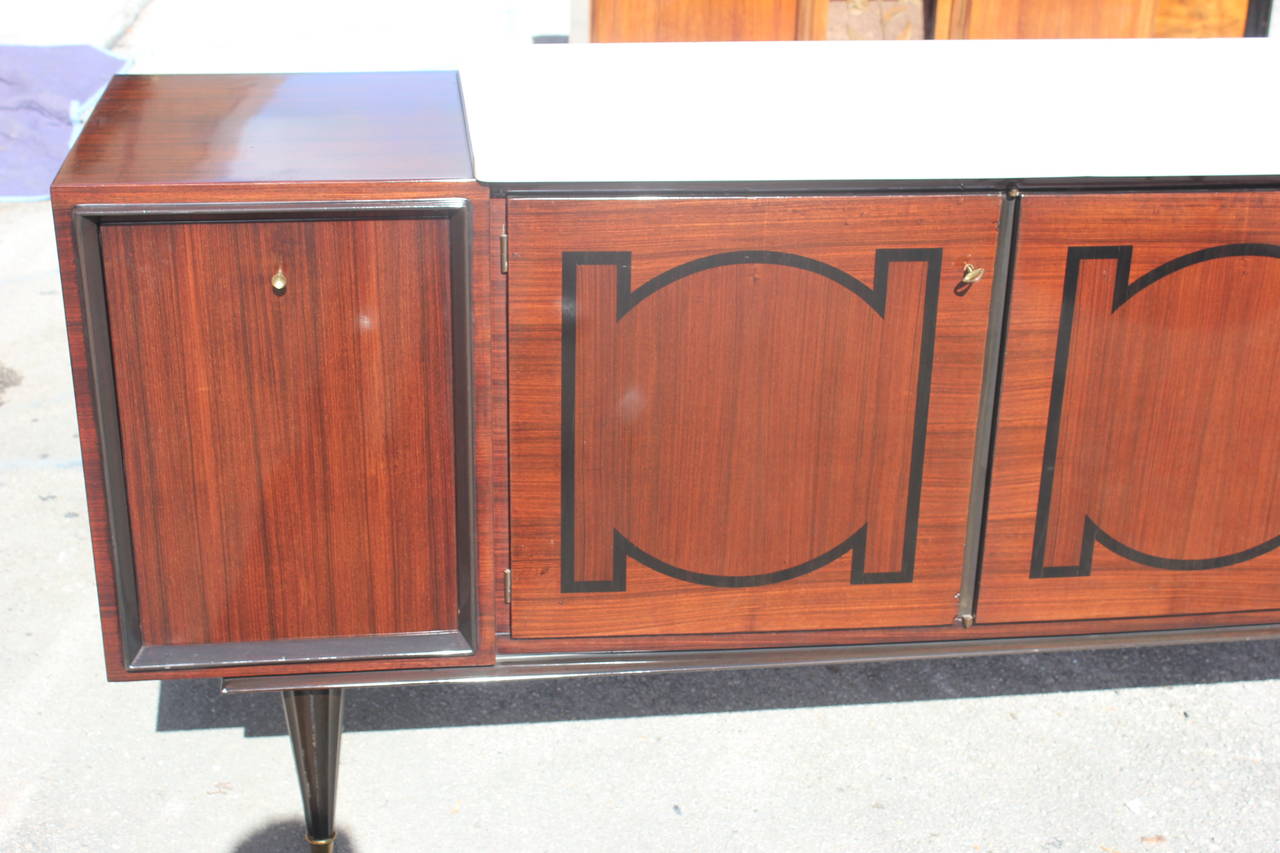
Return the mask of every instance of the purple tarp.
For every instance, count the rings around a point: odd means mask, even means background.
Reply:
[[[92,46],[56,46],[48,47],[0,45],[0,201],[31,200],[47,197],[49,185],[70,146],[74,131],[87,116],[88,111],[113,74],[125,65],[123,60]]]

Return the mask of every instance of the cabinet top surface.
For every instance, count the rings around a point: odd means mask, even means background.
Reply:
[[[1280,175],[1280,149],[1273,143],[1277,123],[1266,91],[1280,75],[1280,47],[1274,39],[1114,40],[544,45],[479,60],[461,70],[478,180],[494,183],[933,180],[1030,178]]]
[[[1265,88],[1280,77],[1280,42],[1271,39],[1115,40],[539,45],[477,57],[458,71],[120,76],[111,83],[55,182],[55,186],[363,181],[472,180],[496,184],[609,184],[639,182],[975,181],[1026,178],[1116,178],[1280,175],[1280,149],[1273,144],[1277,123]]]
[[[55,186],[94,184],[132,185],[251,182],[429,180],[470,180],[473,171],[455,71],[301,74],[120,76],[112,81],[55,181]]]

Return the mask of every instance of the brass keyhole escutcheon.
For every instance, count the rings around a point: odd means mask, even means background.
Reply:
[[[952,291],[958,296],[963,296],[972,288],[973,284],[980,280],[985,272],[985,268],[978,268],[967,262],[963,269],[961,278]]]
[[[287,286],[287,280],[281,268],[271,277],[270,281],[273,291],[278,294],[283,294]]]

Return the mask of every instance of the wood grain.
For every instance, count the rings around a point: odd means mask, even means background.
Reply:
[[[1001,39],[1022,38],[1140,38],[1155,36],[1154,27],[1156,0],[1074,0],[1068,3],[1057,0],[940,0],[937,4],[935,38]]]
[[[348,671],[487,664],[493,660],[494,530],[493,490],[502,490],[506,468],[493,468],[494,443],[498,438],[490,410],[480,406],[481,390],[490,388],[493,304],[490,283],[488,192],[471,182],[420,182],[366,183],[342,181],[299,184],[197,184],[181,186],[86,186],[54,185],[53,202],[79,426],[108,678],[119,680]],[[472,258],[472,358],[477,401],[475,422],[476,510],[479,613],[476,654],[452,658],[332,661],[237,667],[218,667],[162,673],[132,673],[127,670],[120,643],[120,625],[103,482],[103,463],[88,363],[78,269],[70,225],[70,212],[76,204],[199,202],[222,204],[273,201],[317,203],[432,198],[468,198],[473,202],[472,223],[476,248]]]
[[[508,419],[508,334],[507,275],[502,274],[500,262],[492,265],[491,293],[492,353],[492,404],[493,460],[491,469],[494,473],[492,502],[493,510],[494,542],[493,592],[496,632],[501,634],[510,632],[510,606],[506,599],[505,576],[510,569],[510,497],[508,479],[509,462]],[[494,199],[488,203],[495,234],[506,234],[507,199]],[[493,254],[500,250],[499,238],[495,236]]]
[[[1241,37],[1244,31],[1250,0],[1127,0],[1123,3],[1104,0],[1064,3],[1051,0],[938,0],[935,21],[935,37],[987,39],[1010,38],[1043,38],[1162,37],[1178,38],[1201,37]]]
[[[352,221],[187,223],[106,225],[100,233],[144,643],[218,643],[441,630],[457,627],[450,256],[447,220],[438,218]],[[278,268],[288,277],[285,293],[274,292],[269,280]]]
[[[1195,37],[1241,37],[1244,32],[1250,0],[1157,0],[1153,35],[1160,37],[1180,38]]]
[[[111,82],[58,176],[57,185],[181,184],[235,182],[462,180],[472,177],[468,144],[455,71],[263,75],[208,75],[118,76]]]
[[[950,291],[965,261],[990,268],[995,253],[996,196],[945,197],[680,200],[653,201],[513,200],[508,204],[512,251],[510,290],[513,635],[519,637],[686,633],[944,623],[952,619],[958,589],[989,291],[983,286],[960,298]],[[575,308],[574,581],[602,581],[614,576],[615,530],[648,554],[693,573],[731,578],[767,574],[813,559],[865,528],[865,567],[868,574],[904,571],[907,539],[915,550],[911,583],[851,583],[856,547],[799,578],[743,588],[692,584],[628,561],[625,591],[562,592],[562,316],[565,252],[629,252],[632,288],[694,260],[732,250],[787,252],[830,266],[884,291],[883,319],[864,299],[815,271],[763,262],[703,270],[648,296],[618,320],[616,266],[582,265]],[[927,263],[916,260],[876,267],[876,249],[940,249],[944,284],[935,309],[928,309]],[[910,513],[910,482],[922,359],[927,348],[931,362],[917,513]],[[936,333],[925,347],[927,309],[935,312]],[[918,533],[907,537],[908,515],[916,515]]]
[[[1280,531],[1280,444],[1274,426],[1280,419],[1280,394],[1272,377],[1280,349],[1280,197],[1272,192],[1025,196],[1013,282],[978,612],[981,621],[1108,618],[1258,610],[1280,607],[1280,551],[1272,549]]]
[[[523,639],[500,635],[497,639],[497,654],[618,652],[768,648],[852,645],[880,643],[938,643],[979,639],[1129,633],[1133,632],[1255,625],[1273,625],[1280,622],[1280,610],[1140,618],[999,623],[977,623],[967,629],[958,625],[816,631],[758,632],[720,634]]]
[[[824,39],[826,31],[826,0],[787,0],[783,3],[764,0],[591,0],[591,42],[608,42],[800,40]]]
[[[830,4],[829,0],[797,0],[796,7],[796,30],[794,38],[798,40],[823,40],[827,39]]]

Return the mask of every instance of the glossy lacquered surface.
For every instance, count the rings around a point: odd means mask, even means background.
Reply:
[[[101,241],[132,538],[144,643],[150,645],[238,642],[444,630],[458,627],[449,221],[440,219],[116,224],[102,226]],[[281,293],[271,283],[276,274],[287,283]]]
[[[471,164],[456,72],[344,74],[118,76],[112,81],[57,178],[59,186],[247,182],[457,180],[471,178]]]
[[[491,299],[488,193],[470,180],[470,158],[455,73],[130,77],[115,79],[79,139],[52,189],[108,674],[113,679],[355,670],[482,663],[492,660],[495,535],[492,496],[505,480],[505,471],[490,467],[504,432],[504,420],[492,417],[491,327],[496,311]],[[85,314],[86,283],[96,262],[82,263],[72,231],[73,211],[83,205],[162,210],[171,205],[229,207],[280,204],[310,206],[318,219],[338,220],[355,205],[413,202],[434,198],[452,209],[469,202],[468,226],[457,230],[478,248],[470,253],[470,324],[471,398],[472,434],[468,440],[475,470],[473,502],[475,539],[473,590],[460,588],[452,603],[463,612],[475,607],[473,630],[379,635],[374,640],[334,638],[334,625],[352,625],[349,615],[337,618],[315,639],[268,641],[267,652],[238,657],[245,644],[144,646],[157,664],[146,672],[128,668],[137,651],[138,607],[129,598],[132,561],[120,559],[110,518],[128,512],[124,498],[112,502],[110,470],[121,463],[119,449],[110,447],[102,419],[115,417],[113,408],[94,387],[93,316]],[[239,622],[234,630],[253,635],[308,633],[320,617],[301,616],[263,623],[257,614],[269,597],[320,605],[336,588],[323,588],[315,601],[291,576],[288,585],[260,589],[222,615],[209,610],[210,622]],[[177,599],[181,632],[234,631],[202,626],[206,610],[190,564],[176,570],[195,585]],[[435,603],[420,615],[404,617],[402,624],[449,621]],[[384,273],[405,262],[398,248],[383,248],[379,263]],[[404,655],[409,646],[430,646],[435,636],[456,638],[438,645],[434,656]],[[420,589],[439,583],[444,573],[434,568],[411,582]],[[357,454],[338,464],[339,474],[374,464]],[[449,246],[451,261],[465,275],[467,262],[457,242]],[[374,513],[403,514],[408,510],[376,498]],[[339,348],[325,357],[350,365],[355,353]],[[321,547],[282,527],[281,534],[320,553]],[[354,274],[350,257],[329,269],[334,274]],[[352,486],[353,493],[381,487],[378,477]],[[305,497],[295,511],[310,512],[321,498]],[[356,523],[313,516],[323,528]],[[368,544],[373,557],[391,547],[385,542]],[[354,612],[367,604],[358,591],[349,604]],[[352,411],[339,409],[330,416],[349,422]],[[299,487],[324,473],[302,472]],[[174,655],[189,659],[184,667],[166,664]],[[401,285],[380,280],[384,296]],[[399,647],[393,657],[374,660],[393,646]],[[192,667],[189,660],[200,655],[210,662]],[[213,360],[226,353],[206,352],[196,356]],[[292,277],[286,299],[299,294]],[[212,663],[217,659],[239,661],[234,667]],[[264,390],[245,389],[239,401]],[[163,633],[163,622],[142,627]],[[316,445],[336,438],[309,437]],[[205,488],[226,490],[217,480]]]
[[[947,623],[952,620],[959,588],[990,288],[955,289],[965,263],[991,268],[1000,200],[995,196],[880,198],[756,198],[647,201],[511,200],[508,220],[512,253],[509,289],[512,509],[513,637],[535,637],[788,630]]]
[[[1266,610],[1280,605],[1280,432],[1280,392],[1274,369],[1280,358],[1280,192],[1200,193],[1028,196],[1023,199],[1013,280],[978,610],[980,622],[1127,617]]]
[[[85,292],[72,227],[72,211],[79,205],[124,205],[126,209],[162,210],[174,202],[206,204],[218,208],[284,203],[330,210],[329,218],[349,217],[350,206],[438,198],[449,205],[469,198],[472,243],[487,247],[490,232],[487,195],[470,182],[419,182],[367,183],[348,181],[300,184],[229,184],[225,185],[54,187],[53,192],[73,375],[108,674],[113,680],[291,672],[334,672],[371,669],[481,664],[492,660],[495,541],[493,495],[505,480],[505,469],[492,468],[497,447],[504,445],[505,419],[494,419],[492,403],[492,319],[496,312],[491,299],[489,251],[471,252],[471,333],[474,484],[476,547],[476,619],[471,652],[456,657],[333,658],[307,640],[300,640],[307,648],[290,650],[290,662],[130,670],[127,666],[133,655],[125,641],[136,615],[122,596],[121,577],[133,569],[115,559],[106,473],[113,463],[113,452],[104,445],[100,421],[108,411],[95,391],[90,350],[92,317],[85,314]],[[395,639],[429,635],[383,635],[366,653]]]

